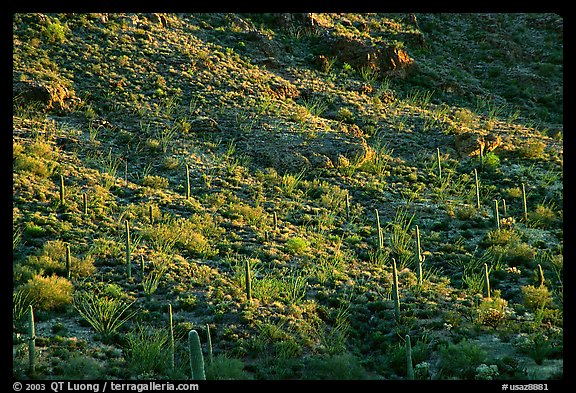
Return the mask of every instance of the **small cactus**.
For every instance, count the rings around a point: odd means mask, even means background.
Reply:
[[[498,200],[494,200],[494,215],[496,227],[496,229],[500,229],[499,209],[498,204]]]
[[[203,355],[201,346],[199,336],[196,330],[190,330],[188,335],[189,347],[189,357],[191,372],[191,380],[204,380],[206,379]]]
[[[379,214],[378,209],[375,209],[377,223],[378,243],[378,252],[381,253],[382,253],[384,247],[383,234],[380,222]]]
[[[416,250],[418,281],[419,285],[422,285],[423,280],[423,276],[422,265],[426,257],[422,254],[421,250],[420,241],[420,234],[418,225],[416,225]]]
[[[539,281],[539,285],[540,287],[544,286],[545,280],[543,270],[540,264],[538,264]]]
[[[83,193],[83,210],[85,215],[89,214],[88,213],[88,197],[87,193]]]

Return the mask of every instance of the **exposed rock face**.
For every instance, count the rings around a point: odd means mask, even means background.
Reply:
[[[307,167],[323,168],[344,167],[354,163],[361,163],[373,157],[374,152],[363,137],[350,133],[319,133],[315,138],[307,138],[304,134],[294,133],[262,133],[238,142],[256,160],[267,166],[275,168],[278,172],[289,171],[297,171]]]
[[[347,63],[357,69],[366,67],[386,73],[400,76],[404,76],[414,63],[405,51],[399,48],[391,47],[381,44],[378,46],[368,41],[364,41],[354,38],[342,36],[332,37],[332,56],[336,56],[341,62]]]
[[[17,81],[13,83],[13,99],[21,100],[25,103],[37,102],[45,106],[46,110],[54,109],[61,110],[68,110],[73,102],[80,101],[67,89],[60,85],[49,85],[41,82],[33,81]]]
[[[492,133],[485,135],[481,135],[477,133],[467,132],[455,135],[454,140],[454,146],[456,150],[461,157],[470,156],[478,156],[482,153],[485,154],[494,150],[502,144],[502,140],[500,136]]]

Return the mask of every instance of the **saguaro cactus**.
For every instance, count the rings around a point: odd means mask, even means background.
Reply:
[[[69,279],[71,278],[71,258],[70,245],[68,244],[66,244],[65,260],[66,268],[66,278]]]
[[[406,360],[407,362],[407,379],[410,380],[414,380],[414,371],[412,359],[412,355],[411,342],[410,335],[407,334],[405,337]]]
[[[380,222],[379,214],[378,209],[375,209],[376,216],[377,222],[378,243],[378,252],[380,253],[382,252],[384,247],[383,234]]]
[[[196,330],[190,330],[188,335],[189,347],[189,357],[191,372],[191,379],[196,380],[206,380],[205,371],[204,360],[201,346],[199,336]]]
[[[393,268],[393,296],[395,312],[395,317],[397,321],[400,319],[400,304],[399,291],[398,278],[396,262],[395,258],[392,258]]]
[[[422,285],[423,279],[423,275],[422,266],[425,259],[425,256],[421,253],[420,238],[420,234],[418,225],[417,224],[415,229],[416,235],[416,250],[418,281],[419,285]]]
[[[498,200],[494,200],[494,211],[495,225],[496,229],[500,229],[500,225],[499,212]]]
[[[174,338],[173,319],[172,306],[173,305],[169,304],[169,320],[170,342],[170,364],[171,370],[175,370],[175,345]]]
[[[89,214],[88,213],[88,197],[87,193],[83,193],[83,210],[85,215]]]
[[[478,169],[474,168],[475,181],[476,197],[477,204],[477,208],[480,209],[481,204],[480,203],[480,199],[479,184],[477,170]]]
[[[29,304],[29,339],[28,337],[29,345],[29,374],[32,375],[35,373],[35,338],[36,340],[35,331],[33,307],[33,306]]]
[[[442,175],[441,160],[441,156],[439,148],[437,148],[437,154],[438,172],[438,176],[440,180],[442,179]]]
[[[246,296],[249,303],[251,302],[252,296],[252,287],[251,278],[250,263],[248,259],[246,259],[245,262],[245,278]]]
[[[207,339],[208,349],[209,361],[211,365],[213,362],[213,354],[212,341],[211,337],[210,328],[209,324],[206,324],[207,334]]]
[[[485,279],[486,295],[489,300],[491,297],[491,293],[489,277],[489,271],[488,266],[485,262],[484,265],[484,273]]]
[[[65,202],[65,193],[64,178],[62,174],[60,176],[60,187],[59,185],[60,191],[60,203],[63,205]]]
[[[539,285],[540,287],[544,286],[545,280],[543,270],[540,264],[538,264],[539,281]]]
[[[345,204],[346,212],[346,217],[349,222],[350,219],[350,197],[348,192],[346,192]]]
[[[186,199],[189,199],[190,197],[190,176],[189,167],[187,163],[186,166]]]
[[[125,234],[126,238],[125,243],[126,252],[126,256],[127,274],[128,278],[131,278],[131,262],[130,241],[130,233],[129,224],[127,220],[125,222]]]
[[[523,207],[523,217],[526,222],[528,218],[527,209],[526,195],[525,186],[523,182],[522,185],[522,189]]]

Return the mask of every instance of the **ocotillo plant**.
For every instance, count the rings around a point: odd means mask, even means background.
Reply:
[[[190,176],[189,167],[187,163],[186,166],[186,199],[189,199],[190,197]]]
[[[206,324],[207,334],[207,339],[208,349],[209,361],[211,365],[213,362],[213,354],[212,341],[211,337],[210,328],[209,324]]]
[[[196,380],[205,380],[206,378],[205,373],[204,360],[201,346],[199,336],[196,330],[191,330],[188,335],[189,347],[189,357],[191,372],[191,379]]]
[[[36,340],[35,331],[33,307],[33,306],[29,304],[29,337],[28,339],[29,343],[28,348],[29,346],[29,374],[32,375],[35,373],[35,338]]]
[[[71,257],[70,248],[69,244],[66,244],[65,260],[66,270],[66,278],[69,279],[71,278]]]
[[[65,192],[64,183],[64,179],[63,175],[60,175],[60,203],[63,205],[65,202]]]
[[[175,345],[174,338],[173,319],[172,306],[173,305],[169,304],[169,321],[170,343],[170,366],[171,370],[175,370]]]
[[[412,359],[412,355],[411,342],[410,335],[407,334],[405,337],[406,360],[407,362],[407,379],[410,380],[414,380],[414,371]]]
[[[480,199],[479,184],[477,172],[477,170],[478,169],[474,168],[475,181],[476,195],[477,207],[479,210],[481,205],[480,203]]]
[[[248,259],[246,259],[245,262],[245,278],[246,296],[249,303],[251,302],[252,296],[252,288],[251,277],[250,264]]]
[[[395,312],[395,317],[398,322],[400,318],[400,306],[399,291],[398,278],[396,262],[395,258],[392,258],[393,270],[393,296]]]
[[[418,225],[416,225],[415,233],[416,241],[416,254],[417,262],[416,260],[417,265],[418,281],[419,285],[422,285],[423,280],[423,276],[422,265],[425,259],[425,256],[421,253],[420,238],[420,234]]]
[[[125,234],[126,238],[125,242],[126,254],[127,276],[129,278],[131,278],[131,265],[130,244],[130,230],[128,221],[126,219],[125,224]]]
[[[489,277],[489,271],[488,266],[485,262],[484,265],[484,273],[486,293],[486,296],[489,300],[491,297],[491,293]]]

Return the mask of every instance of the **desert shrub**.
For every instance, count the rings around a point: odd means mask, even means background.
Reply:
[[[546,143],[541,141],[532,140],[522,144],[517,150],[518,155],[523,158],[527,158],[532,159],[540,158],[542,157],[546,147]]]
[[[528,213],[528,217],[529,223],[533,226],[538,227],[547,228],[551,226],[556,223],[557,219],[556,214],[553,209],[549,206],[538,204],[534,210]]]
[[[168,347],[169,339],[167,332],[150,328],[140,326],[137,330],[128,334],[126,351],[127,357],[127,362],[130,368],[140,375],[165,375],[171,371],[169,369],[170,365],[170,351],[164,349]]]
[[[246,380],[253,379],[251,375],[244,371],[244,364],[240,359],[234,358],[230,358],[225,355],[218,355],[213,358],[212,362],[206,362],[205,369],[207,380]]]
[[[540,308],[547,307],[552,305],[552,296],[546,286],[542,286],[536,287],[532,285],[521,286],[523,297],[523,304],[529,309],[533,311],[539,310]]]
[[[499,326],[504,322],[506,317],[505,308],[507,305],[507,300],[497,297],[493,297],[489,299],[484,298],[478,308],[477,321],[482,325],[487,326],[495,328]]]
[[[28,295],[33,303],[35,304],[37,309],[44,310],[57,310],[62,308],[72,302],[72,294],[73,286],[71,282],[64,278],[53,275],[46,277],[39,275],[35,275],[23,286],[23,290],[28,293]]]
[[[141,183],[141,185],[149,187],[156,189],[163,189],[167,188],[169,184],[168,179],[165,178],[160,176],[152,175],[146,175],[143,179]]]
[[[295,255],[299,255],[306,251],[309,245],[308,242],[300,237],[292,237],[287,241],[285,245],[287,252],[288,252]]]
[[[474,379],[476,370],[479,365],[486,363],[487,353],[479,345],[467,340],[464,340],[456,344],[448,344],[440,350],[440,355],[439,364],[441,377],[444,379]]]
[[[51,175],[54,168],[52,165],[47,165],[43,159],[29,156],[25,154],[21,154],[15,158],[13,165],[13,169],[18,172],[28,172],[43,178],[47,178]]]
[[[349,353],[327,355],[311,357],[307,360],[303,372],[302,379],[307,380],[313,379],[316,380],[357,380],[368,379],[368,374],[361,364],[357,357]]]

